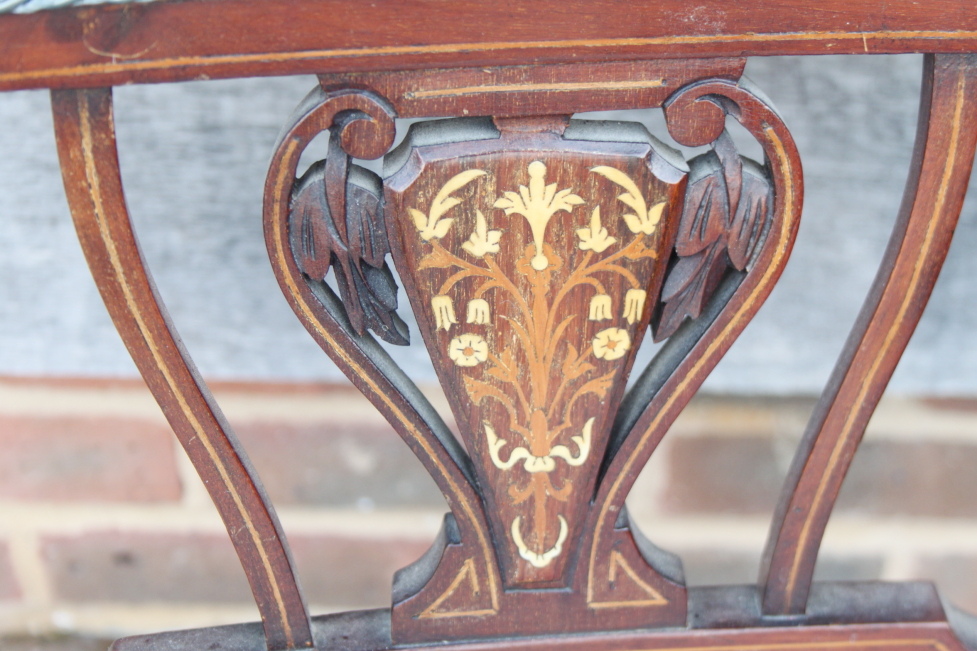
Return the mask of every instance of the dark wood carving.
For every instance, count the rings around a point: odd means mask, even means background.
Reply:
[[[382,198],[376,180],[347,162],[370,144],[351,129],[389,139],[389,105],[373,91],[339,89],[331,77],[310,97],[280,141],[266,184],[266,234],[276,273],[294,309],[325,350],[376,403],[429,467],[453,508],[430,554],[396,576],[391,625],[395,643],[683,625],[688,617],[681,561],[648,542],[628,519],[622,501],[653,445],[648,430],[660,437],[670,420],[648,429],[643,419],[611,446],[611,433],[635,352],[653,316],[665,313],[670,331],[712,299],[728,267],[742,272],[686,358],[666,375],[673,379],[657,395],[640,398],[638,412],[655,413],[654,398],[668,400],[672,419],[760,306],[784,266],[796,228],[800,204],[800,168],[789,135],[773,112],[735,79],[721,78],[691,84],[667,101],[669,127],[682,143],[711,144],[715,153],[694,163],[696,186],[687,191],[688,165],[637,125],[573,121],[557,112],[564,89],[551,77],[512,111],[548,112],[550,116],[458,119],[416,126],[398,149],[386,156]],[[383,265],[390,251],[466,444],[462,451],[422,398],[365,333],[367,328],[397,344],[407,339],[395,318],[393,284]],[[765,167],[740,158],[722,126],[731,112],[764,143],[769,162]],[[296,180],[295,166],[303,148],[321,129],[330,129],[329,156]],[[408,90],[383,76],[372,78],[372,87],[398,88],[401,99],[435,76],[414,76]],[[457,104],[479,108],[496,87],[467,91]],[[688,70],[738,72],[736,61]],[[335,296],[323,278],[332,267],[341,295]],[[687,261],[703,251],[709,258],[689,273]],[[661,290],[670,283],[680,288],[661,303]],[[412,428],[404,420],[405,406],[417,413]],[[505,87],[503,94],[531,92]]]
[[[773,208],[773,189],[764,171],[754,162],[741,160],[728,133],[724,132],[713,144],[713,150],[690,161],[690,178],[675,248],[677,260],[669,274],[661,299],[664,305],[655,328],[655,340],[660,341],[674,334],[686,317],[696,320],[730,267],[742,272],[746,269],[766,233]]]
[[[550,7],[533,21],[512,20],[519,8],[504,3],[366,3],[354,9],[342,1],[224,0],[71,10],[0,18],[1,88],[68,87],[248,74],[316,72],[321,83],[298,109],[276,144],[264,191],[265,238],[276,276],[290,305],[315,340],[392,424],[434,478],[451,508],[429,553],[394,576],[391,609],[308,618],[281,528],[244,454],[181,345],[139,254],[123,199],[107,88],[54,91],[55,124],[68,198],[82,245],[110,315],[218,506],[251,583],[263,623],[119,640],[114,649],[325,649],[375,651],[399,648],[566,649],[905,649],[964,650],[940,601],[933,586],[921,583],[811,584],[821,534],[857,444],[932,290],[959,214],[977,141],[977,118],[968,99],[977,80],[974,55],[927,56],[917,147],[902,211],[875,284],[797,453],[776,515],[759,585],[686,589],[680,559],[654,546],[632,523],[623,503],[636,477],[676,417],[765,301],[784,268],[796,236],[803,192],[799,155],[782,120],[742,76],[745,54],[975,49],[977,24],[967,3],[949,3],[939,13],[909,1],[823,4],[817,23],[784,14],[783,2],[705,3],[706,14],[724,16],[723,27],[701,27],[680,2],[623,12],[615,1]],[[388,256],[392,257],[460,429],[463,446],[377,341],[408,343]],[[687,163],[636,125],[569,120],[576,111],[664,107],[669,132],[680,144],[711,150]],[[649,326],[663,349],[625,393],[636,350]],[[734,118],[762,145],[764,161],[742,159],[724,126]],[[328,155],[298,178],[298,159],[313,138],[329,130]],[[417,128],[392,152],[395,117],[452,117]],[[349,161],[385,156],[383,180]],[[213,39],[215,15],[226,29]],[[290,20],[267,20],[287,9]]]
[[[397,287],[385,260],[390,251],[383,219],[383,208],[378,179],[366,170],[355,166],[351,177],[348,156],[342,149],[340,138],[346,123],[359,119],[355,113],[347,113],[337,118],[330,140],[327,159],[313,165],[296,184],[289,223],[291,249],[299,269],[312,280],[323,281],[330,267],[334,268],[343,303],[354,331],[361,336],[368,327],[387,342],[400,345],[409,343],[407,327],[397,315]]]

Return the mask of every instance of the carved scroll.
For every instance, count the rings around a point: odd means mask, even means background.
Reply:
[[[373,228],[367,237],[356,234],[365,232],[362,206],[350,206],[349,176],[328,170],[345,169],[346,162],[325,161],[320,182],[315,166],[302,184],[295,175],[301,153],[318,133],[331,128],[331,156],[376,158],[388,150],[395,134],[391,111],[382,99],[360,91],[326,92],[316,89],[299,108],[277,144],[266,182],[264,207],[266,244],[278,281],[293,310],[320,346],[384,415],[426,467],[453,510],[432,553],[467,563],[480,588],[477,606],[466,606],[469,611],[493,614],[498,610],[501,584],[478,493],[474,487],[470,460],[428,401],[365,330],[368,326],[393,339],[407,336],[392,311],[394,290],[382,268],[384,235]],[[403,574],[394,592],[414,593],[414,583],[426,584],[433,569]],[[344,299],[340,299],[323,280],[329,265],[335,264]],[[366,265],[372,268],[361,275],[366,287],[349,281]],[[362,310],[363,319],[356,324],[351,314]],[[346,224],[346,233],[341,235],[338,224]],[[345,193],[337,190],[336,184],[346,185]],[[321,229],[334,229],[324,237]],[[378,283],[377,270],[385,276]]]
[[[617,526],[627,492],[656,445],[705,378],[766,299],[786,264],[797,231],[802,195],[800,163],[793,141],[779,117],[742,81],[737,84],[707,81],[691,85],[674,95],[665,106],[669,129],[678,142],[690,146],[699,146],[719,141],[718,148],[729,146],[722,141],[726,114],[733,115],[763,146],[774,194],[768,235],[746,262],[747,274],[733,280],[733,291],[686,347],[669,361],[664,380],[658,383],[635,405],[629,406],[635,415],[619,433],[620,440],[612,448],[597,494],[588,529],[593,531],[593,537],[586,542],[586,588],[589,601],[600,601],[606,585],[606,569],[612,562],[608,547],[632,536]],[[696,206],[700,200],[694,193],[685,206]],[[715,241],[734,242],[727,233]],[[632,548],[641,548],[640,540],[632,543]],[[683,216],[699,212],[689,209]],[[646,405],[641,412],[640,401]]]

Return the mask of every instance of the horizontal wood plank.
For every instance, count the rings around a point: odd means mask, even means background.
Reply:
[[[0,90],[52,87],[66,88],[251,76],[581,61],[600,61],[654,58],[843,53],[977,52],[977,14],[968,0],[950,0],[934,5],[906,0],[802,0],[759,0],[748,3],[708,0],[692,4],[678,0],[636,4],[619,0],[575,0],[527,4],[509,0],[477,0],[461,3],[432,0],[379,0],[369,3],[346,0],[161,0],[152,3],[70,8],[20,15],[0,15]]]

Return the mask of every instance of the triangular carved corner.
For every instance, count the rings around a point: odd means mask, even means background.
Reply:
[[[497,611],[492,608],[486,608],[472,607],[474,602],[478,602],[481,592],[476,567],[473,559],[469,558],[463,564],[460,570],[444,592],[417,616],[420,619],[431,619],[455,617],[495,615]],[[463,599],[469,595],[470,599]]]
[[[625,514],[621,521],[622,528],[616,530],[614,538],[606,555],[599,554],[591,575],[591,583],[587,592],[587,607],[592,610],[603,610],[623,608],[644,608],[663,617],[668,613],[677,620],[684,618],[687,599],[683,573],[680,561],[672,555],[651,545],[630,522]]]
[[[610,555],[608,575],[608,581],[610,589],[616,591],[621,589],[628,585],[638,589],[639,593],[638,598],[620,598],[609,601],[595,601],[588,604],[592,608],[604,608],[654,606],[664,606],[670,602],[657,590],[641,579],[622,554],[618,550],[613,550]],[[636,591],[633,589],[627,592],[632,594]]]

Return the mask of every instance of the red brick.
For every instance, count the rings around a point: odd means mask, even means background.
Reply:
[[[977,491],[977,446],[939,442],[909,442],[886,440],[864,441],[857,452],[839,497],[836,511],[881,516],[977,517],[977,502],[971,498]],[[669,512],[749,514],[769,514],[775,506],[784,478],[784,467],[778,463],[773,439],[766,437],[704,437],[676,438],[670,448],[668,481],[664,497],[664,506]]]
[[[181,488],[175,463],[172,435],[167,427],[142,420],[115,418],[40,418],[0,416],[0,497],[9,499],[71,501],[171,501],[180,499]]]
[[[189,602],[248,603],[252,598],[245,576],[228,538],[222,535],[129,533],[102,531],[71,537],[50,537],[43,540],[42,547],[57,598],[69,602]],[[312,603],[362,607],[389,607],[393,573],[420,557],[429,545],[428,541],[300,535],[289,537],[300,580],[307,598]]]
[[[429,548],[432,541],[385,539],[361,539],[338,537],[290,536],[289,540],[303,590],[308,601],[317,604],[332,604],[360,608],[387,607],[391,605],[392,580],[394,572],[417,560]]]
[[[774,507],[783,480],[777,466],[771,441],[766,438],[739,438],[695,437],[691,438],[678,438],[670,445],[668,482],[664,497],[664,508],[671,512],[744,513],[770,513]]]
[[[21,595],[20,587],[15,576],[8,545],[4,542],[0,542],[0,601],[10,601],[19,599]]]
[[[419,461],[392,428],[385,425],[346,423],[325,423],[306,425],[275,423],[235,423],[235,430],[245,447],[275,505],[358,506],[447,508],[442,495]]]
[[[977,464],[977,446],[962,444],[937,442],[865,441],[856,454],[838,499],[838,510],[885,516],[893,515],[977,518],[977,473],[973,472]]]
[[[112,531],[102,531],[75,536],[49,537],[42,540],[42,549],[57,600],[74,602],[122,601],[130,602],[250,602],[252,598],[244,573],[227,536],[214,534],[127,533]]]

